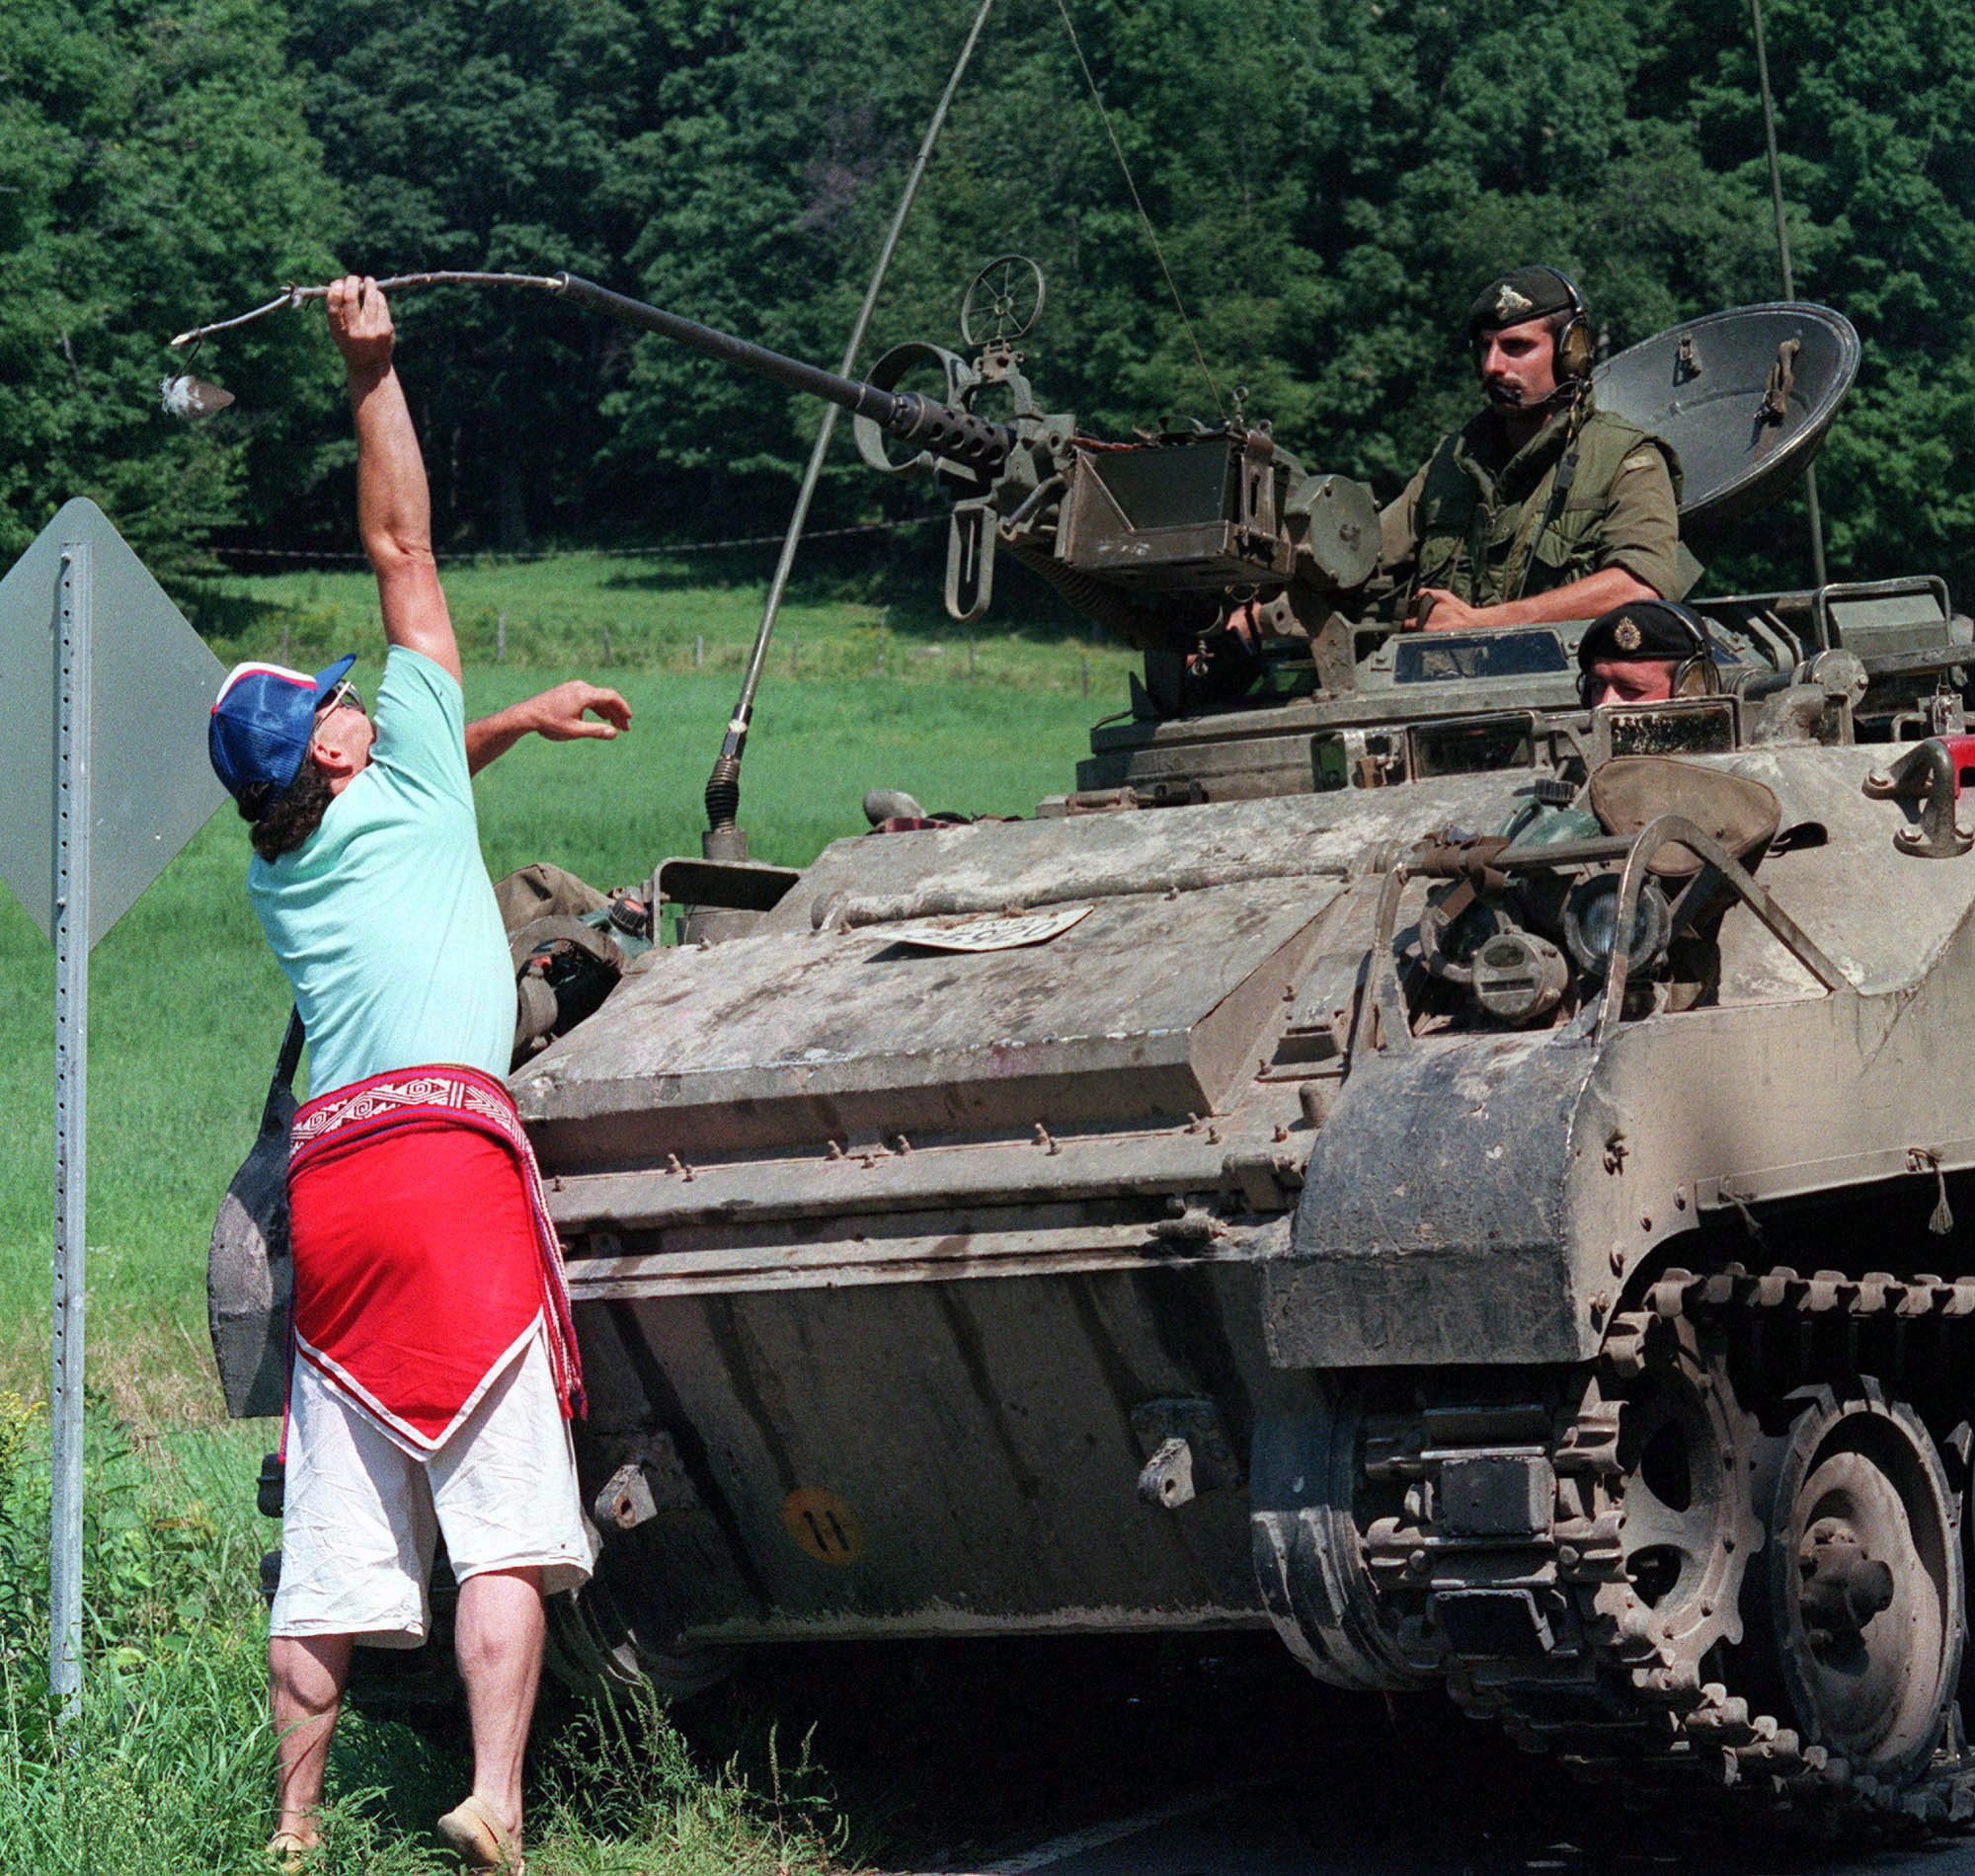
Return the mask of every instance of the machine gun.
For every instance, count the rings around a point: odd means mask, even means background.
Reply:
[[[961,329],[972,359],[922,341],[897,346],[877,361],[867,381],[840,376],[565,273],[554,276],[554,289],[568,301],[687,346],[851,412],[858,451],[880,473],[938,473],[953,492],[944,591],[947,611],[961,623],[981,617],[989,605],[997,546],[1040,576],[1079,611],[1147,654],[1148,680],[1156,693],[1175,683],[1184,654],[1239,600],[1257,599],[1265,636],[1309,642],[1322,685],[1341,690],[1353,682],[1349,633],[1326,629],[1338,594],[1361,586],[1377,568],[1379,516],[1369,488],[1339,475],[1309,473],[1260,426],[1243,419],[1142,432],[1130,440],[1106,440],[1081,432],[1072,415],[1045,412],[1038,404],[1014,343],[1033,327],[1045,296],[1041,271],[1021,257],[1003,257],[978,273],[962,299]],[[900,388],[908,373],[931,367],[942,376],[944,399]],[[1006,422],[986,414],[990,401],[1007,409]]]

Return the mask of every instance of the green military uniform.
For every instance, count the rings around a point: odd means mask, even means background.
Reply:
[[[1680,470],[1675,452],[1663,440],[1592,406],[1588,390],[1510,456],[1495,412],[1485,411],[1443,441],[1382,516],[1382,568],[1401,588],[1443,587],[1472,606],[1491,605],[1552,589],[1612,567],[1623,568],[1665,599],[1681,599],[1690,583],[1680,569],[1677,515]],[[1574,450],[1575,464],[1561,502],[1555,499],[1559,474]]]

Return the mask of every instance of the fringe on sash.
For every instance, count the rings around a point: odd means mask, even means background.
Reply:
[[[565,1420],[584,1416],[587,1404],[560,1243],[548,1208],[532,1146],[505,1085],[470,1065],[441,1063],[392,1070],[332,1091],[299,1108],[290,1127],[288,1167],[290,1178],[334,1137],[342,1144],[375,1136],[398,1127],[441,1121],[469,1127],[507,1145],[521,1171],[539,1247],[547,1346],[558,1397]]]

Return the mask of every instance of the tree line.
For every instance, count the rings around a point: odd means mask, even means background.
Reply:
[[[157,408],[170,334],[342,270],[570,270],[787,352],[834,364],[911,156],[978,0],[12,0],[0,13],[0,557],[18,552],[68,495],[90,493],[167,575],[196,574],[219,547],[349,545],[351,451],[320,313],[285,313],[207,343],[192,368],[239,394],[223,417],[186,429]],[[1486,276],[1531,258],[1571,269],[1615,350],[1698,312],[1780,295],[1748,11],[1620,0],[1073,0],[1067,10],[1110,118],[1105,127],[1054,0],[1002,0],[961,92],[880,305],[867,357],[908,337],[955,346],[958,292],[983,261],[1016,251],[1045,269],[1050,303],[1024,351],[1042,402],[1109,432],[1244,399],[1307,464],[1367,478],[1382,500],[1474,399],[1458,324]],[[1770,0],[1765,11],[1799,293],[1839,306],[1861,331],[1864,364],[1819,470],[1834,575],[1938,571],[1965,596],[1975,574],[1975,11],[1962,0]],[[717,537],[778,528],[821,414],[809,401],[533,294],[438,288],[401,301],[404,367],[432,466],[440,542],[451,551]],[[816,525],[918,513],[928,496],[865,472],[844,440],[831,454]],[[1802,518],[1784,506],[1724,549],[1718,578],[1802,581]],[[1158,239],[1156,258],[1112,152],[1114,132]]]

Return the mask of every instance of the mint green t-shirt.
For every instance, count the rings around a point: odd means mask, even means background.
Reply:
[[[317,830],[303,845],[270,863],[255,855],[248,872],[249,898],[294,994],[308,1036],[311,1096],[386,1071],[430,1062],[456,1062],[505,1077],[514,1045],[515,990],[505,933],[481,852],[465,754],[463,697],[459,683],[436,664],[404,647],[389,651],[373,713],[375,738],[369,762],[332,802]]]

